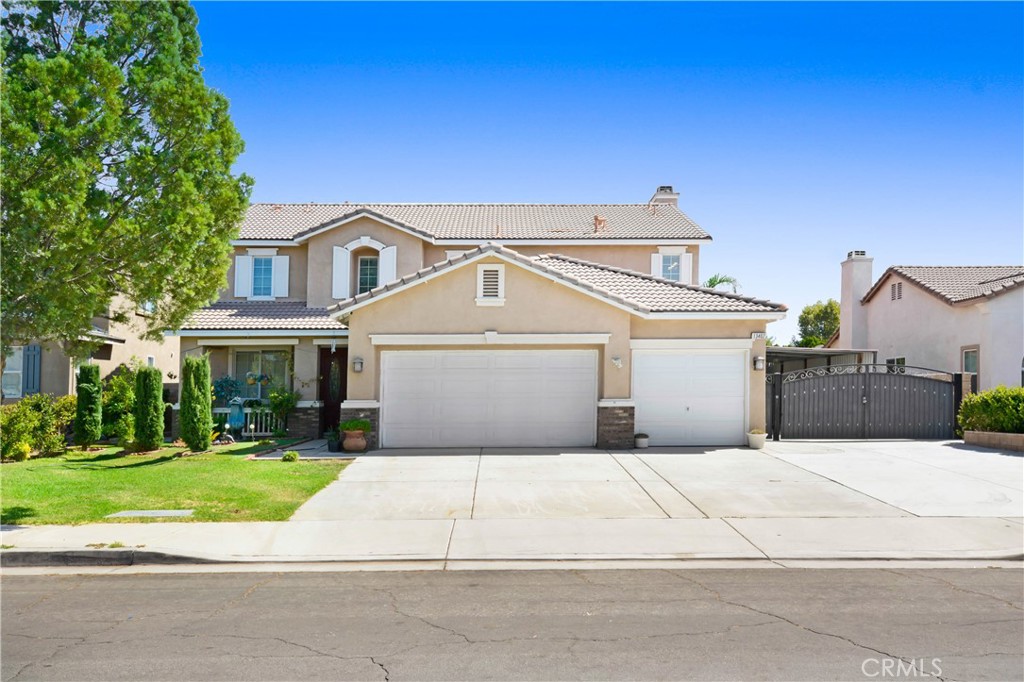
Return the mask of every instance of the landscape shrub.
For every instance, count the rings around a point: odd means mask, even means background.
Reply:
[[[294,462],[298,461],[300,457],[298,452],[294,450],[290,450],[284,452],[282,456],[281,461],[286,462]]]
[[[64,452],[68,428],[74,419],[76,400],[74,396],[64,396],[57,398],[49,394],[35,394],[26,397],[16,403],[3,406],[0,410],[0,453],[5,458],[15,458],[15,453],[23,443],[31,450],[46,455]]]
[[[371,429],[371,424],[369,420],[361,419],[353,419],[341,423],[339,426],[339,431],[358,431],[369,432]]]
[[[76,443],[84,447],[90,446],[102,438],[102,392],[99,367],[97,365],[85,364],[79,367],[77,383],[77,406],[75,420],[74,438]]]
[[[102,430],[104,439],[117,440],[120,444],[125,445],[134,439],[134,413],[136,393],[136,377],[141,365],[136,357],[128,364],[122,364],[104,380],[102,398],[103,405],[102,414],[103,425]]]
[[[164,419],[164,405],[162,397],[163,384],[161,371],[153,367],[142,367],[136,372],[135,381],[134,432],[136,449],[145,451],[158,449],[163,443]]]
[[[19,442],[13,449],[10,458],[17,462],[21,462],[28,459],[32,450],[30,445],[25,442]]]
[[[204,355],[199,357],[192,356],[184,358],[181,375],[181,406],[180,410],[181,438],[193,452],[207,451],[211,446],[213,429],[209,357]]]
[[[1024,433],[1024,387],[1007,388],[1003,385],[995,388],[975,394],[966,395],[962,400],[958,417],[958,425],[961,432],[965,430],[1010,433]]]
[[[0,454],[5,459],[15,459],[17,454],[21,451],[21,446],[26,444],[31,450],[31,441],[40,419],[37,412],[23,408],[20,402],[1,406],[0,409]]]

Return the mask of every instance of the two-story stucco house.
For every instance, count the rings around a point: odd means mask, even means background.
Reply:
[[[194,315],[181,332],[181,354],[210,353],[213,376],[247,377],[245,397],[261,398],[267,384],[284,383],[299,391],[303,399],[288,425],[291,431],[313,436],[347,418],[366,417],[373,423],[375,446],[632,446],[634,431],[649,432],[652,444],[694,445],[741,444],[748,428],[763,427],[765,324],[784,316],[784,305],[698,287],[700,251],[711,237],[680,211],[672,187],[661,187],[648,202],[628,205],[444,204],[253,204],[241,227],[228,287],[219,301]]]
[[[874,282],[872,276],[872,259],[863,251],[851,251],[842,265],[840,327],[826,345],[832,349],[877,348],[879,362],[925,367],[950,372],[972,373],[978,375],[978,389],[985,390],[999,385],[1020,386],[1024,367],[1024,266],[891,266]]]

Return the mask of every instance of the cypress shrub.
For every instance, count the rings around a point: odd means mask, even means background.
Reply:
[[[76,412],[74,426],[74,436],[76,444],[88,448],[102,437],[102,389],[100,379],[99,365],[83,364],[78,370]]]
[[[200,357],[185,357],[182,365],[181,378],[180,428],[181,437],[192,451],[204,451],[210,449],[213,424],[211,395],[210,368],[208,357],[204,355]]]
[[[160,447],[163,442],[164,418],[164,405],[162,397],[162,372],[156,367],[143,367],[138,370],[135,379],[135,403],[134,410],[135,442],[138,449],[143,451],[154,450]]]

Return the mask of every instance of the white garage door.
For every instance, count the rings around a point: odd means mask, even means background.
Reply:
[[[597,351],[575,350],[556,351],[536,350],[532,351],[388,351],[382,353],[381,426],[382,445],[386,447],[506,446],[592,446],[596,441]]]
[[[738,445],[745,442],[747,392],[746,353],[741,351],[634,350],[633,355],[633,393],[635,404],[636,430],[650,435],[650,445]]]

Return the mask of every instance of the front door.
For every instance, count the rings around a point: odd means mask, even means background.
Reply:
[[[347,391],[347,348],[337,348],[333,353],[329,347],[320,347],[319,354],[319,398],[323,404],[324,430],[337,428],[340,417],[340,404],[345,399]]]

